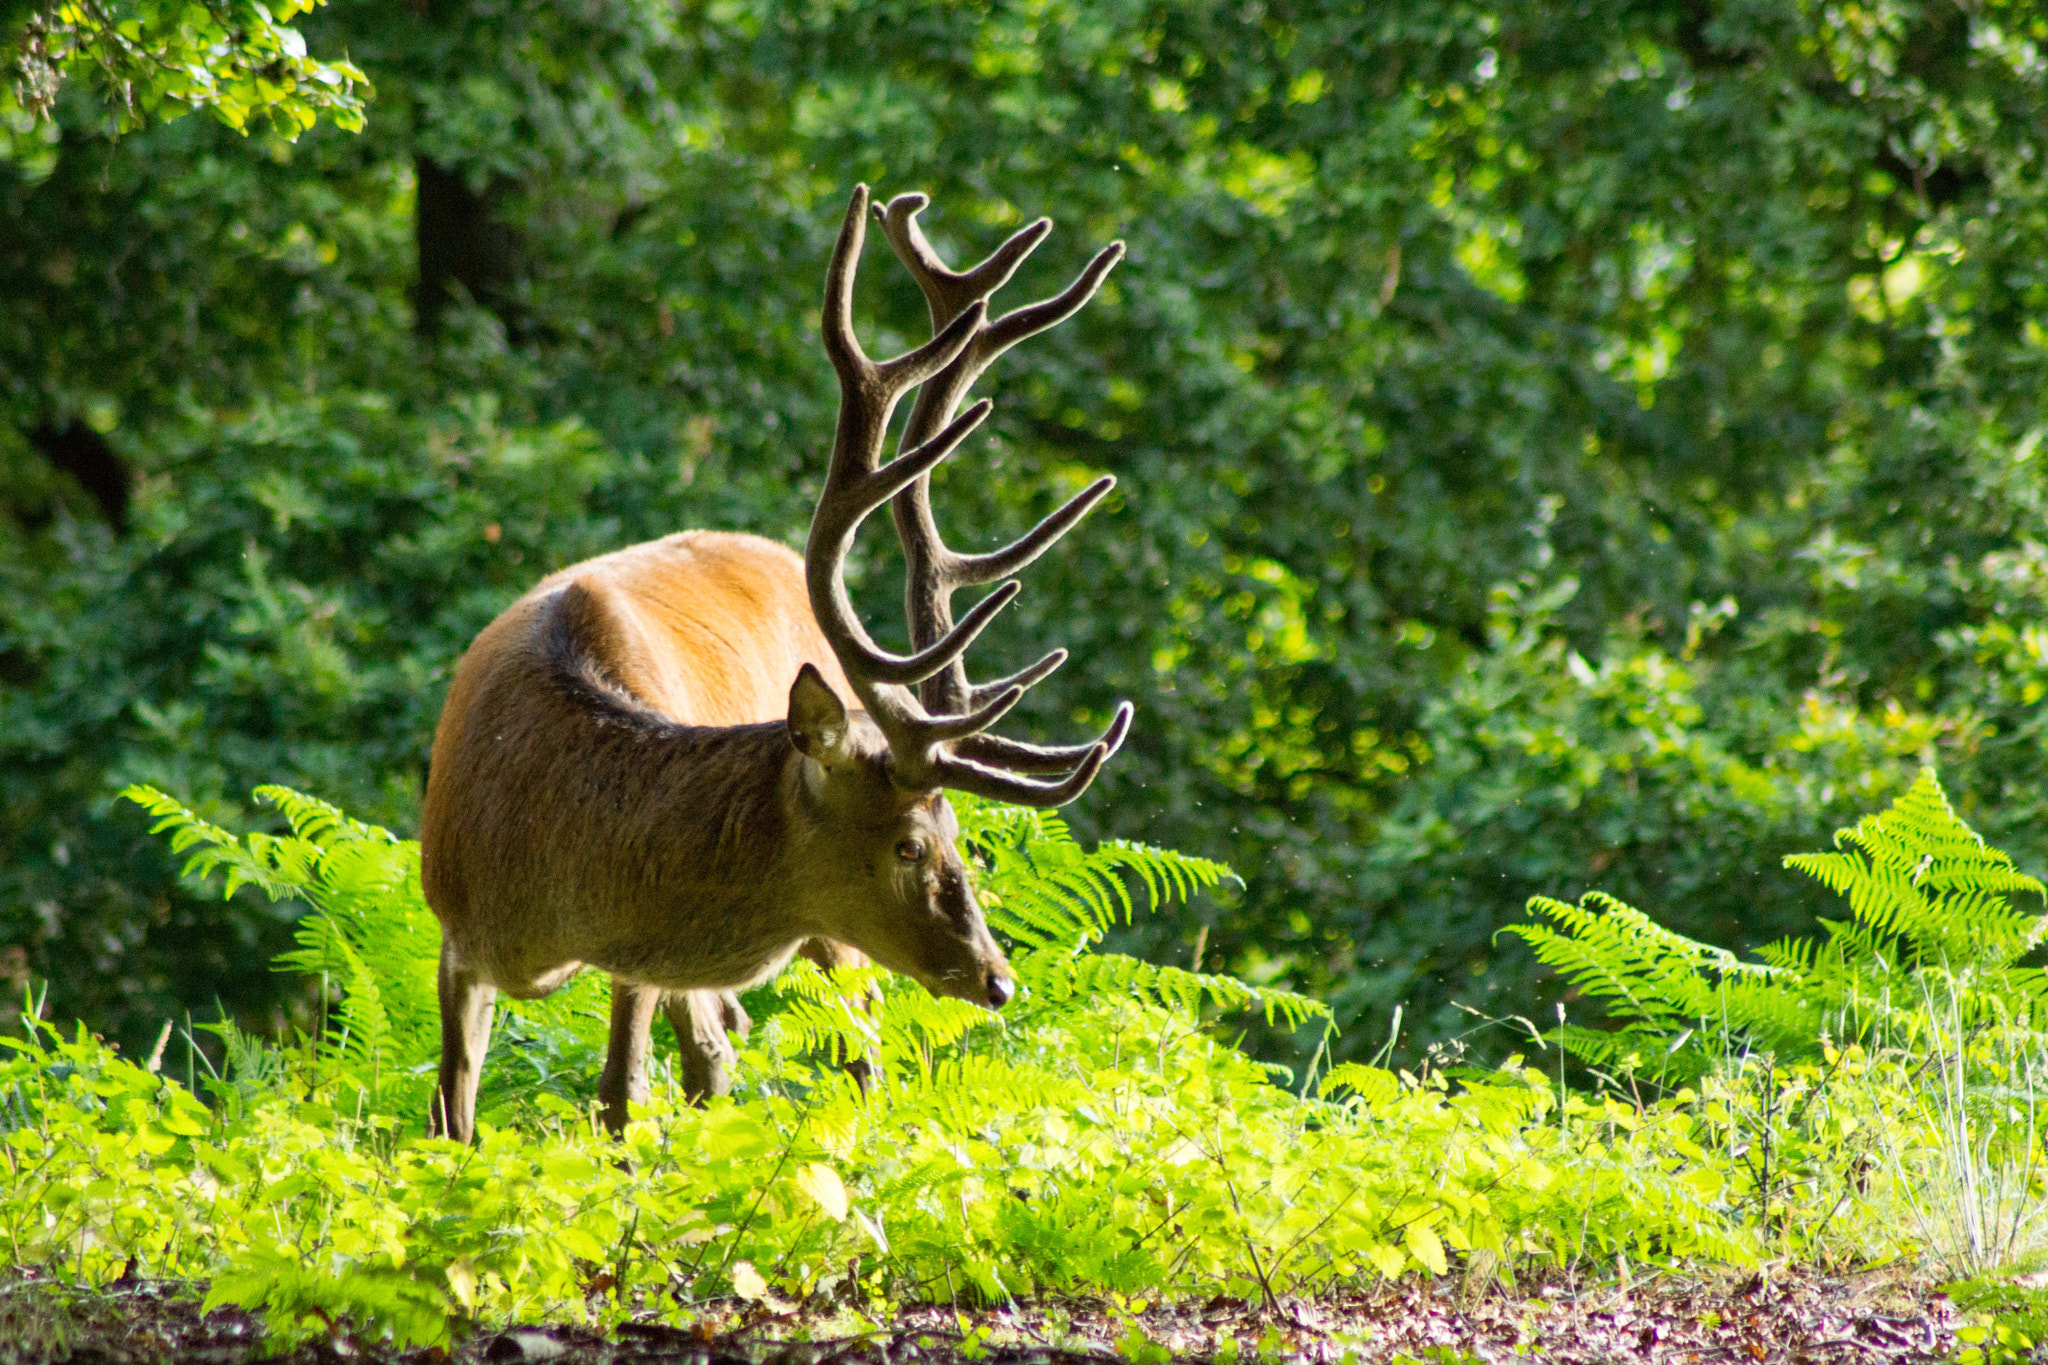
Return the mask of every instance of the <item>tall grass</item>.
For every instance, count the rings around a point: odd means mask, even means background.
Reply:
[[[2043,1092],[2048,1089],[2048,1042],[2038,1030],[2011,1023],[1993,1027],[1969,1027],[1957,1002],[1958,991],[1925,981],[1910,1053],[1916,1078],[1914,1123],[1875,1122],[1886,1179],[1876,1205],[1880,1216],[1905,1218],[1914,1229],[1924,1262],[1938,1273],[1960,1281],[2012,1276],[2039,1269],[2048,1257],[2048,1165],[2044,1165],[2041,1127]]]

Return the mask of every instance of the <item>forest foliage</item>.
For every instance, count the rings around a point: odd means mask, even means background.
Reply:
[[[1043,564],[986,647],[1021,661],[1055,633],[1079,659],[1019,713],[1027,730],[1100,722],[1120,695],[1142,708],[1129,746],[1072,817],[1079,832],[1195,850],[1237,866],[1245,882],[1118,932],[1155,963],[1202,963],[1328,1000],[1345,1060],[1378,1048],[1400,1006],[1405,1059],[1469,1026],[1456,1000],[1498,1013],[1557,989],[1540,962],[1498,933],[1534,893],[1663,906],[1675,932],[1738,949],[1809,931],[1826,895],[1774,865],[1941,765],[1961,811],[2028,867],[2048,851],[2042,792],[2048,553],[2043,544],[2048,20],[2026,3],[1536,3],[858,3],[330,3],[290,19],[310,59],[360,70],[366,124],[183,117],[113,131],[103,82],[66,80],[41,118],[15,99],[0,131],[0,976],[51,979],[50,1007],[145,1049],[161,1019],[218,1000],[259,1030],[313,999],[253,965],[290,946],[297,906],[195,896],[113,793],[148,781],[233,830],[277,827],[244,793],[280,781],[401,832],[413,829],[430,732],[452,662],[474,631],[542,573],[686,525],[802,535],[834,401],[814,322],[828,239],[851,182],[930,192],[940,248],[966,257],[1039,212],[1060,224],[1015,290],[1049,292],[1100,242],[1122,236],[1131,254],[1090,312],[990,376],[997,415],[938,490],[943,520],[986,542],[1104,471],[1123,481],[1092,527]],[[909,281],[870,270],[860,305],[888,345],[920,336],[925,318]],[[855,589],[880,621],[896,612],[892,548],[866,540]]]

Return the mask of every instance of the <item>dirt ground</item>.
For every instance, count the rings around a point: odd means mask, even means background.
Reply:
[[[1173,1304],[1059,1300],[972,1313],[928,1306],[875,1322],[840,1309],[739,1303],[712,1304],[693,1328],[630,1324],[607,1336],[587,1329],[541,1325],[475,1332],[451,1351],[383,1349],[340,1330],[281,1356],[266,1350],[258,1322],[239,1310],[200,1315],[192,1287],[140,1282],[89,1293],[30,1278],[0,1284],[0,1365],[390,1365],[879,1365],[1078,1365],[1115,1362],[1296,1360],[1325,1365],[1413,1360],[1434,1365],[1518,1360],[1550,1362],[1792,1363],[1931,1362],[1955,1359],[1957,1314],[1933,1288],[1885,1272],[1845,1277],[1780,1272],[1722,1279],[1667,1275],[1590,1283],[1559,1276],[1516,1284],[1406,1281],[1357,1295],[1264,1304],[1224,1298]]]

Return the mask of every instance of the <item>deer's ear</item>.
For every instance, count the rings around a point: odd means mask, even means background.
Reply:
[[[812,664],[804,663],[791,689],[787,724],[791,742],[801,753],[828,766],[834,765],[846,758],[849,733],[848,712],[843,702]]]

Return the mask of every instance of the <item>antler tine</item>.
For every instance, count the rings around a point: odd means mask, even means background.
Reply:
[[[977,685],[972,688],[967,702],[968,706],[979,706],[1013,686],[1030,688],[1062,666],[1069,656],[1068,650],[1056,648],[1028,667],[1006,677],[987,684]]]
[[[980,601],[939,641],[909,656],[888,659],[875,675],[878,680],[906,685],[925,681],[956,661],[1001,610],[1021,592],[1021,585],[1013,580],[1001,585]]]
[[[867,487],[870,500],[863,517],[894,497],[914,481],[923,477],[952,454],[993,409],[993,402],[983,398],[957,418],[943,431],[922,446],[902,454],[870,476]],[[987,582],[1002,575],[991,575]]]
[[[1069,773],[1098,745],[1107,745],[1109,757],[1118,752],[1128,734],[1134,714],[1131,703],[1120,703],[1110,725],[1096,741],[1075,745],[1041,746],[990,734],[977,734],[961,742],[955,752],[960,756],[1004,771],[1032,774]]]
[[[920,285],[930,307],[935,331],[945,325],[974,299],[985,299],[1006,284],[1019,266],[1053,229],[1051,219],[1041,217],[1017,232],[979,264],[961,273],[952,270],[938,257],[915,218],[929,203],[929,197],[918,192],[898,196],[875,210],[897,255]]]
[[[920,727],[925,736],[935,742],[947,742],[964,740],[979,734],[998,721],[1021,700],[1027,690],[1023,687],[1013,685],[984,705],[965,715],[933,717],[929,723]]]
[[[822,334],[826,351],[842,381],[866,378],[872,367],[859,344],[854,331],[852,317],[853,283],[863,245],[868,189],[864,184],[856,186],[828,265],[825,302],[822,319]]]
[[[888,392],[891,405],[905,392],[926,382],[949,367],[971,344],[984,324],[986,304],[977,300],[923,346],[875,367]]]
[[[965,791],[977,796],[1028,807],[1051,808],[1067,804],[1082,794],[1092,782],[1109,755],[1108,745],[1098,742],[1090,747],[1079,768],[1063,780],[1056,782],[1039,781],[996,769],[954,754],[942,758],[935,764],[942,784],[949,789]]]
[[[978,555],[951,555],[944,567],[948,579],[955,584],[967,586],[989,582],[1020,571],[1033,562],[1090,512],[1115,487],[1115,477],[1105,474],[1013,543],[1000,550]]]
[[[1066,320],[1089,302],[1127,250],[1120,239],[1103,248],[1069,287],[1057,296],[1013,310],[991,324],[972,349],[976,359],[984,366],[1016,343]]]

